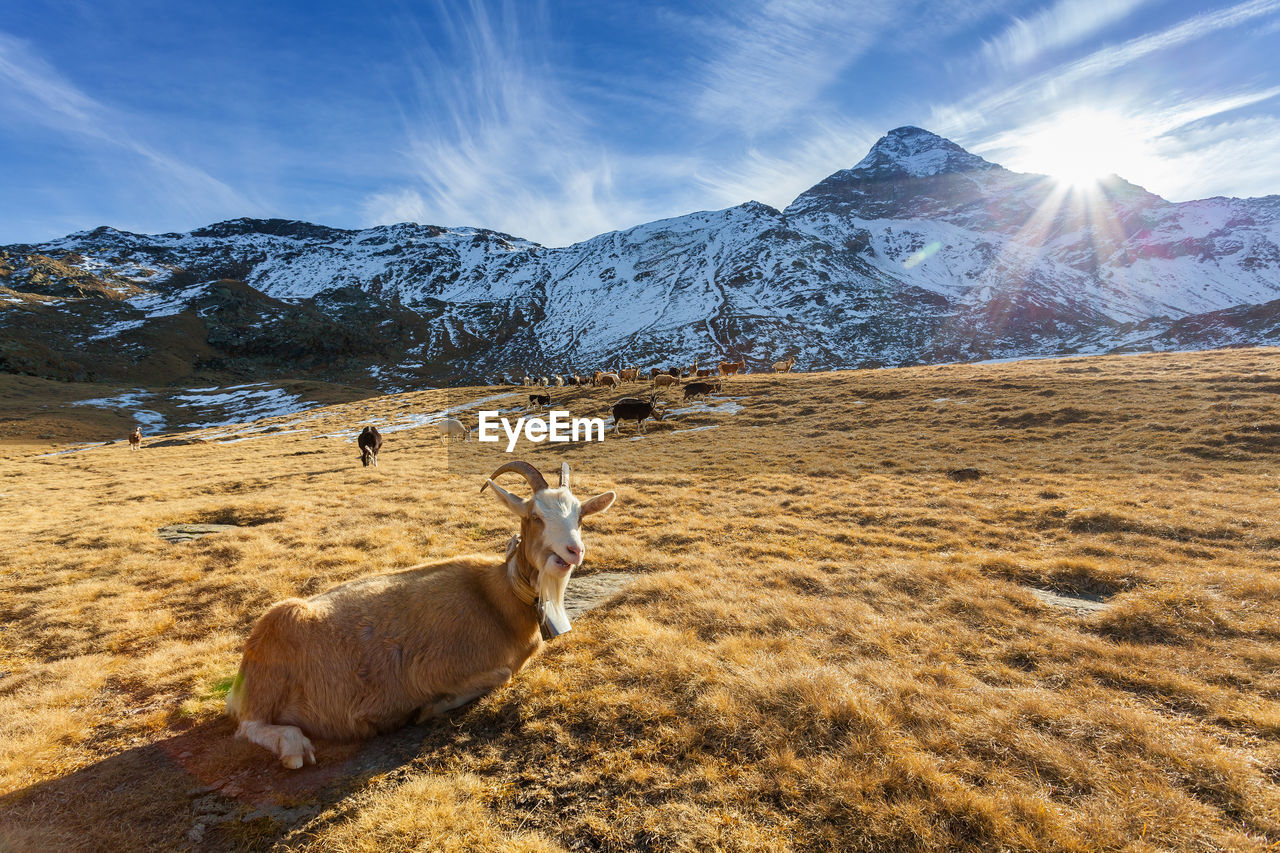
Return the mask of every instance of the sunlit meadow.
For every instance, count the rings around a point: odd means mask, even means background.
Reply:
[[[34,437],[10,439],[0,463],[0,791],[0,849],[86,849],[537,850],[1270,850],[1280,838],[1280,351],[1246,350],[732,378],[708,407],[587,445],[522,445],[517,454],[548,472],[568,460],[580,494],[617,489],[618,504],[585,524],[586,564],[579,574],[620,573],[632,579],[493,694],[436,722],[359,744],[319,743],[319,765],[290,774],[265,751],[233,738],[221,702],[249,627],[273,600],[463,552],[500,553],[515,523],[479,485],[507,457],[499,445],[442,445],[433,427],[388,432],[378,468],[362,468],[349,438],[364,420],[509,390],[426,391],[346,403],[308,413],[307,432],[261,431],[253,441],[129,449],[119,443],[51,457]],[[185,521],[237,525],[193,542],[169,544],[155,531]],[[586,388],[563,392],[575,415],[602,415],[618,392]]]

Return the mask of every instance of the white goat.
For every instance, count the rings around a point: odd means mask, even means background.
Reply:
[[[452,443],[454,439],[460,437],[464,442],[469,440],[470,428],[458,419],[452,418],[446,418],[440,422],[439,427],[442,440],[447,444]]]
[[[554,383],[555,387],[564,387],[564,379],[562,375],[554,375]]]
[[[509,542],[504,558],[475,555],[448,559],[400,571],[351,581],[308,599],[289,598],[274,605],[259,619],[247,641],[241,666],[227,697],[227,712],[240,722],[236,734],[273,752],[289,770],[316,761],[311,737],[339,739],[361,738],[436,716],[474,700],[507,682],[542,645],[539,627],[551,637],[570,629],[562,598],[569,576],[585,557],[579,519],[607,509],[617,497],[611,490],[581,503],[570,491],[568,465],[561,464],[559,487],[551,489],[539,471],[527,462],[513,461],[500,466],[485,483],[501,503],[521,520],[520,534]],[[527,501],[497,486],[493,480],[507,471],[522,474],[534,489]]]
[[[773,363],[771,368],[776,372],[791,372],[796,360],[794,356],[792,356],[787,359]]]

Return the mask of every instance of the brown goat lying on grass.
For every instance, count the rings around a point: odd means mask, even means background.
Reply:
[[[567,581],[584,556],[580,519],[608,508],[616,497],[612,490],[580,503],[570,490],[568,464],[561,464],[559,487],[552,489],[534,466],[519,460],[501,465],[484,484],[521,522],[521,533],[508,545],[506,557],[464,556],[350,582],[305,600],[292,597],[276,604],[257,622],[246,644],[241,667],[227,698],[227,711],[241,722],[236,734],[277,754],[286,768],[296,769],[316,760],[309,736],[338,739],[363,738],[455,709],[506,683],[541,646],[539,620],[553,634],[570,630],[562,599]],[[530,482],[534,494],[526,501],[496,485],[492,480],[505,472],[518,472]]]

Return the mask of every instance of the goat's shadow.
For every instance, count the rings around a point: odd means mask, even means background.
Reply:
[[[196,726],[180,734],[130,749],[63,776],[0,797],[0,850],[249,850],[269,847],[373,778],[405,766],[427,751],[450,741],[459,717],[465,717],[473,705],[438,720],[411,726],[359,743],[316,741],[318,764],[289,772],[261,748],[233,738],[234,724],[225,717]],[[471,742],[486,739],[485,726],[467,727]]]

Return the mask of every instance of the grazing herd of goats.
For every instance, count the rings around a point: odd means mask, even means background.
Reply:
[[[696,379],[684,387],[683,400],[687,401],[722,390],[721,378],[745,373],[745,359],[734,362],[720,362],[717,368],[698,368],[696,359],[689,367],[651,368],[648,379],[655,389],[679,386],[682,379]],[[526,375],[521,383],[513,380],[508,384],[547,388],[573,386],[621,387],[623,382],[642,382],[639,368],[631,367],[610,372],[598,370],[591,374],[571,374],[533,379]],[[643,432],[646,419],[662,420],[666,415],[655,391],[647,397],[626,396],[618,400],[611,408],[614,424],[635,419],[638,431]],[[363,465],[377,467],[379,454],[383,439],[376,427],[366,425],[358,437],[357,444]],[[455,440],[468,441],[473,428],[456,418],[444,418],[439,425],[442,440],[449,443]],[[549,393],[529,394],[528,407],[550,408],[552,401]],[[775,373],[792,372],[796,359],[792,356],[770,365]],[[142,441],[141,426],[128,436],[130,450],[140,450]]]
[[[688,401],[723,389],[721,378],[745,373],[745,359],[734,362],[720,362],[717,368],[698,368],[696,359],[689,367],[651,368],[648,379],[655,391],[647,396],[625,396],[616,401],[611,408],[614,425],[634,420],[640,433],[645,433],[644,424],[647,419],[664,420],[666,413],[655,389],[679,387],[683,378],[695,380],[683,386],[683,400]],[[533,379],[527,375],[520,381],[511,380],[508,384],[547,388],[572,386],[620,388],[624,382],[644,382],[639,368],[632,367],[613,371],[597,370],[590,374],[571,374]],[[376,466],[382,438],[376,427],[366,426],[357,440],[363,466]],[[441,440],[447,443],[469,440],[473,427],[454,417],[445,417],[439,424]],[[553,401],[549,392],[529,394],[526,410],[536,407],[549,410]],[[791,372],[796,360],[793,356],[772,364],[773,371],[778,373]]]
[[[639,431],[644,433],[644,421],[650,418],[662,420],[665,414],[658,400],[657,389],[679,386],[682,379],[694,379],[683,388],[683,401],[688,401],[723,389],[720,379],[746,372],[745,360],[719,363],[717,368],[699,368],[696,360],[688,367],[650,368],[648,380],[656,390],[647,397],[629,396],[620,399],[611,407],[614,423],[619,424],[623,421],[635,420]],[[639,367],[632,367],[613,371],[598,370],[589,375],[572,373],[565,375],[544,376],[536,380],[525,374],[521,383],[510,383],[540,387],[591,386],[621,388],[624,382],[643,382]],[[550,408],[552,401],[550,393],[529,394],[529,407]],[[467,428],[458,421],[457,427],[441,425],[442,434],[451,438],[461,435],[465,440]],[[795,356],[771,364],[775,373],[791,372],[795,362]]]
[[[622,382],[641,382],[640,368],[632,367],[612,371],[598,370],[589,375],[572,373],[563,375],[544,376],[535,380],[526,374],[519,383],[512,378],[508,384],[540,387],[589,386],[619,387]],[[720,362],[717,368],[698,368],[697,358],[688,367],[650,368],[649,379],[657,388],[679,383],[681,378],[705,379],[713,376],[726,377],[745,372],[745,359],[734,362]],[[772,368],[774,372],[790,372],[795,364],[795,356],[773,363]]]

